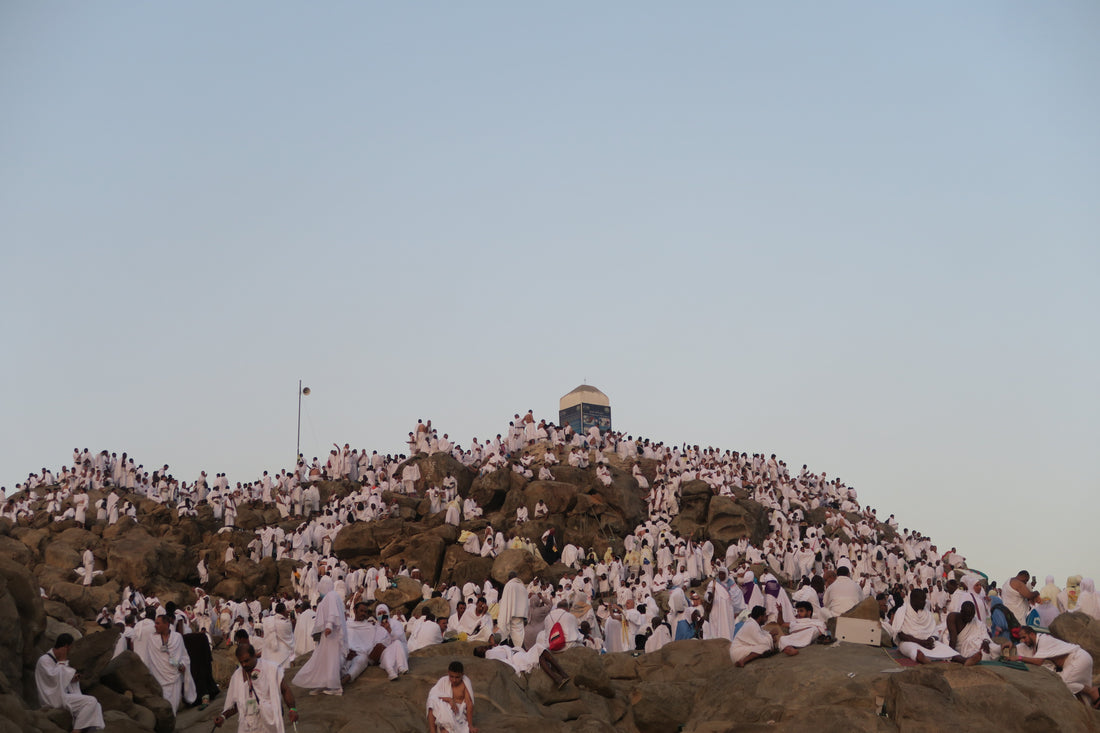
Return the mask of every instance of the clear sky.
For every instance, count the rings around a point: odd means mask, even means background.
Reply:
[[[866,3],[231,3],[6,3],[0,11],[0,303],[3,315],[0,481],[10,489],[31,471],[69,463],[73,447],[127,451],[150,469],[166,462],[185,481],[203,469],[243,481],[293,463],[298,378],[314,389],[303,405],[302,451],[322,457],[332,441],[392,453],[421,416],[464,444],[502,432],[515,411],[556,419],[558,397],[585,380],[609,394],[616,428],[652,439],[766,453],[845,479],[866,503],[958,550],[1000,582],[1023,566],[1040,575],[1100,574],[1097,452],[1100,396],[1100,3],[1081,2]]]

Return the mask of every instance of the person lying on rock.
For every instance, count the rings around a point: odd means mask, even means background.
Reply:
[[[529,650],[515,649],[508,645],[499,644],[499,634],[492,634],[488,645],[477,646],[474,650],[474,656],[503,662],[511,666],[517,675],[532,672],[537,664],[550,678],[557,688],[562,688],[569,681],[570,677],[547,648],[537,641]]]

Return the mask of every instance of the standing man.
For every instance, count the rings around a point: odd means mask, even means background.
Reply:
[[[528,596],[526,587],[515,571],[511,571],[504,588],[498,608],[498,623],[508,634],[512,642],[513,647],[518,649],[523,648],[526,621],[528,617],[529,609]]]
[[[1021,624],[1028,624],[1027,618],[1031,608],[1031,603],[1037,601],[1041,595],[1029,586],[1030,574],[1027,570],[1021,570],[1017,575],[1009,580],[1002,589],[1002,599],[1005,605],[1016,617]]]
[[[239,733],[284,733],[282,703],[287,704],[289,721],[296,723],[298,715],[293,696],[283,677],[283,670],[275,663],[258,658],[251,644],[241,644],[236,651],[236,657],[240,667],[231,677],[223,714],[214,719],[215,728],[223,725],[227,718],[240,712],[241,717],[238,727]]]
[[[294,649],[294,630],[290,621],[287,617],[287,611],[284,603],[279,603],[275,606],[274,613],[264,618],[262,622],[263,634],[263,654],[266,661],[273,662],[279,666],[281,670],[285,670],[296,657]]]
[[[341,668],[348,649],[345,609],[343,601],[334,589],[334,584],[330,576],[326,575],[319,580],[317,590],[321,597],[313,624],[313,634],[321,633],[319,642],[311,657],[299,671],[294,680],[294,684],[314,690],[313,694],[342,695]]]
[[[62,633],[57,637],[53,649],[42,656],[36,664],[35,679],[40,704],[44,707],[63,708],[69,711],[73,719],[73,733],[98,730],[105,727],[100,703],[93,696],[82,694],[79,684],[79,673],[68,664],[68,657],[74,640],[70,634]]]
[[[147,666],[162,687],[163,697],[171,704],[173,713],[177,713],[182,698],[188,702],[194,702],[196,696],[194,684],[190,671],[190,659],[185,648],[182,635],[172,629],[171,620],[166,614],[156,616],[154,626],[155,632],[147,647]]]

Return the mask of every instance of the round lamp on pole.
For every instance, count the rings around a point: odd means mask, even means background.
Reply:
[[[309,387],[302,387],[302,381],[299,379],[298,390],[298,408],[296,452],[295,467],[301,459],[300,446],[300,430],[301,408],[301,402],[302,396],[308,396],[311,392]]]

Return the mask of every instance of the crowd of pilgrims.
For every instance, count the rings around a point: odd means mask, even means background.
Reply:
[[[115,608],[103,608],[98,622],[125,628],[118,651],[141,644],[157,617],[169,613],[180,634],[205,634],[212,645],[250,639],[265,658],[282,666],[316,648],[315,629],[343,624],[339,682],[309,685],[333,694],[371,664],[380,665],[392,680],[408,670],[408,652],[457,638],[485,643],[488,656],[512,664],[519,673],[547,666],[543,651],[581,645],[607,652],[651,652],[676,639],[731,639],[730,658],[737,664],[780,651],[792,656],[808,644],[830,640],[825,622],[871,597],[877,600],[883,626],[894,635],[903,653],[919,661],[995,659],[1009,648],[1029,649],[1012,630],[1027,620],[1047,625],[1059,612],[1082,611],[1100,619],[1100,603],[1091,580],[1075,577],[1061,590],[1049,576],[1040,591],[1025,572],[1000,587],[969,571],[955,547],[941,553],[928,537],[858,504],[856,491],[839,479],[802,468],[796,472],[774,456],[670,445],[594,428],[582,433],[533,417],[516,415],[505,434],[463,448],[422,420],[407,436],[410,455],[446,453],[481,475],[505,468],[530,479],[552,480],[556,463],[592,469],[600,482],[612,483],[611,458],[632,474],[648,505],[648,519],[624,538],[622,554],[577,546],[547,530],[538,541],[521,537],[516,526],[550,514],[544,502],[520,507],[508,524],[460,534],[460,543],[472,555],[494,557],[506,548],[520,548],[571,569],[556,582],[509,580],[507,584],[422,585],[423,598],[441,597],[449,601],[450,615],[405,617],[373,604],[376,592],[403,575],[419,580],[419,570],[406,566],[350,567],[330,553],[337,533],[350,522],[368,522],[396,514],[398,502],[385,503],[384,494],[416,494],[421,471],[405,458],[334,445],[328,456],[233,486],[224,473],[180,482],[164,467],[150,472],[126,454],[73,450],[72,465],[29,475],[9,499],[0,489],[0,514],[15,521],[39,511],[86,525],[137,516],[134,494],[174,507],[180,516],[196,515],[199,504],[209,503],[224,532],[234,532],[238,506],[274,505],[283,520],[302,520],[292,532],[275,525],[258,527],[245,547],[250,559],[290,559],[298,563],[293,595],[274,598],[266,609],[256,600],[237,601],[208,596],[210,551],[200,552],[194,605],[167,609],[137,588],[125,588]],[[670,524],[679,511],[682,486],[698,479],[719,496],[747,495],[766,509],[771,526],[760,546],[742,538],[720,554],[706,537],[679,537]],[[445,522],[456,525],[481,516],[484,508],[458,494],[458,480],[450,474],[437,486],[420,487],[433,513],[445,512]],[[322,479],[354,481],[358,489],[323,503],[315,482]],[[87,585],[100,573],[90,549],[73,573]],[[1097,695],[1094,688],[1069,684],[1071,691]],[[88,491],[108,493],[91,507]],[[655,462],[647,479],[640,460]],[[221,560],[236,560],[232,543]],[[664,608],[654,597],[667,591]]]

